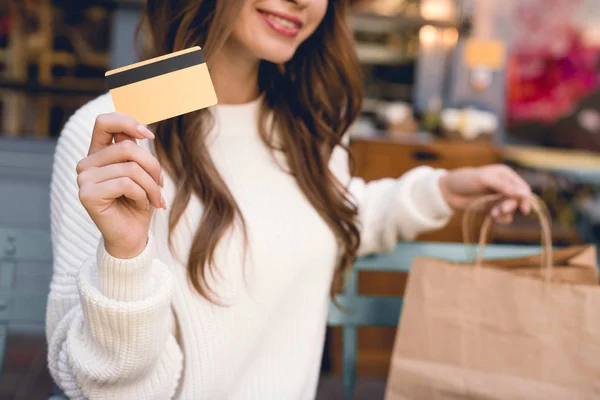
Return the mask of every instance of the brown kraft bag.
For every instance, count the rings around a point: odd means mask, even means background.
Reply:
[[[535,195],[531,200],[532,207],[539,217],[542,229],[543,251],[540,255],[504,260],[482,260],[482,252],[491,223],[489,215],[484,221],[479,240],[479,252],[473,263],[457,263],[431,258],[416,258],[411,268],[406,289],[403,309],[395,341],[386,390],[386,400],[595,400],[600,399],[600,288],[598,278],[596,253],[594,246],[576,246],[553,251],[549,218],[545,205]],[[468,228],[476,203],[465,214],[464,226]],[[481,198],[477,205],[497,198]]]

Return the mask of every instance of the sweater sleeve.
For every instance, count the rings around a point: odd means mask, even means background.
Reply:
[[[330,166],[333,172],[348,190],[351,198],[358,207],[358,221],[361,237],[361,245],[358,252],[359,256],[374,253],[384,253],[392,251],[399,240],[414,240],[419,234],[439,229],[445,226],[454,213],[444,199],[439,186],[439,178],[447,171],[426,166],[416,167],[397,178],[385,178],[368,182],[350,175],[348,153],[339,145],[335,150],[330,161]],[[343,138],[347,144],[348,137]]]
[[[100,233],[79,201],[76,179],[76,165],[87,153],[94,121],[98,114],[111,111],[100,107],[105,99],[97,99],[81,109],[70,119],[61,133],[55,152],[51,186],[51,228],[54,258],[53,273],[47,307],[46,324],[49,369],[54,380],[71,399],[169,399],[175,395],[182,370],[183,356],[175,337],[175,324],[171,309],[171,298],[174,288],[174,281],[170,268],[157,258],[154,240],[151,236],[145,249],[139,256],[129,260],[116,259],[106,252]]]

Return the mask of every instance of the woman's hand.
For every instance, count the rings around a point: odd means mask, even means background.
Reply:
[[[112,256],[123,259],[135,257],[143,251],[147,243],[150,221],[154,208],[166,208],[166,204],[160,188],[163,184],[160,164],[152,154],[138,145],[135,139],[154,139],[154,135],[147,129],[132,118],[118,113],[99,115],[95,124],[88,156],[79,162],[77,166],[79,197],[81,202],[102,234],[106,249]]]
[[[530,206],[527,199],[531,193],[529,185],[512,169],[504,165],[492,165],[477,168],[463,168],[450,171],[440,179],[440,189],[446,201],[451,208],[457,211],[463,211],[474,200],[479,197],[492,194],[500,194],[508,198],[501,203],[494,206],[491,210],[491,216],[501,223],[509,223],[518,207],[525,214],[530,213]]]

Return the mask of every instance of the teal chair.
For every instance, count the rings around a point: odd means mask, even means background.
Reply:
[[[344,292],[337,297],[339,303],[343,310],[331,304],[329,309],[328,320],[328,326],[342,327],[342,385],[345,400],[353,399],[356,382],[357,338],[357,328],[367,326],[394,327],[398,325],[403,303],[402,297],[366,296],[358,295],[357,284],[357,275],[359,271],[409,272],[413,259],[418,256],[435,257],[457,262],[469,261],[469,254],[475,254],[476,248],[472,246],[468,247],[461,243],[404,242],[399,244],[391,254],[365,256],[359,259],[351,272]],[[483,256],[488,259],[501,258],[514,258],[539,253],[542,249],[538,246],[486,245]]]
[[[13,324],[25,324],[29,327],[34,327],[40,335],[44,334],[45,319],[47,298],[49,291],[49,287],[45,287],[40,291],[17,291],[14,287],[18,267],[20,263],[38,263],[52,266],[52,250],[50,234],[46,231],[29,229],[25,230],[0,227],[0,377],[2,374],[9,326]],[[67,400],[59,389],[55,387],[54,392],[50,395],[49,400]]]
[[[14,284],[17,273],[18,264],[27,262],[36,263],[42,263],[51,266],[52,260],[52,250],[50,237],[47,231],[35,230],[19,230],[0,227],[0,376],[2,372],[4,355],[9,326],[10,324],[31,326],[38,329],[40,334],[44,334],[44,329],[46,305],[49,288],[44,288],[44,291],[15,291]]]
[[[415,256],[439,257],[455,261],[467,261],[467,250],[463,244],[442,243],[406,242],[398,244],[394,252],[389,254],[368,256],[359,259],[350,275],[346,289],[338,298],[339,303],[347,311],[343,311],[331,304],[329,312],[328,325],[343,327],[343,369],[342,382],[345,400],[351,399],[354,392],[356,377],[357,329],[361,326],[397,326],[402,305],[402,298],[359,296],[357,289],[357,271],[385,271],[408,272]],[[49,288],[36,292],[14,291],[14,283],[19,262],[31,262],[52,265],[52,252],[50,235],[47,231],[35,230],[23,230],[0,227],[0,375],[1,377],[9,324],[19,324],[24,323],[38,327],[42,335],[44,330],[46,304]],[[516,257],[540,252],[539,246],[511,246],[487,245],[483,256],[491,258]],[[49,400],[62,400],[66,398],[57,387]]]

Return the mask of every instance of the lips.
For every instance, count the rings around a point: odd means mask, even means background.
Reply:
[[[298,29],[302,27],[301,21],[295,18],[291,17],[284,16],[281,14],[261,10],[261,13],[266,17],[274,21],[287,28],[292,29]]]
[[[303,24],[301,20],[293,16],[269,10],[258,10],[261,15],[272,29],[283,35],[291,37],[296,36],[299,32]]]

